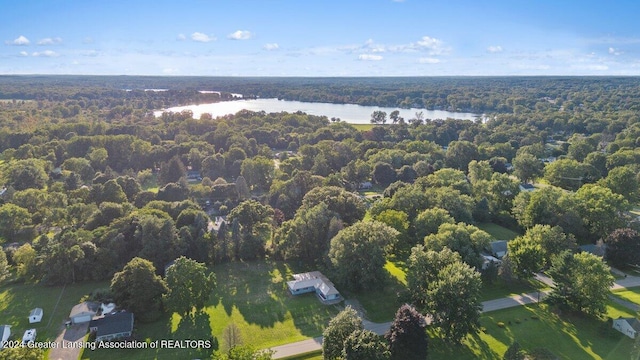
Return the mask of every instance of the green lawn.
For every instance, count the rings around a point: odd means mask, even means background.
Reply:
[[[492,223],[480,223],[475,226],[481,229],[488,233],[492,236],[497,240],[511,240],[521,235],[514,231],[499,225]]]
[[[485,301],[490,300],[536,291],[536,290],[545,288],[544,284],[532,279],[532,280],[522,282],[520,281],[515,281],[510,284],[499,278],[491,284],[483,284],[481,296],[481,301]]]
[[[350,124],[351,126],[360,131],[367,131],[371,130],[374,126],[374,124]]]
[[[611,336],[604,335],[600,330],[604,328],[608,329],[606,321],[572,315],[558,315],[550,311],[546,304],[541,307],[536,306],[518,307],[489,313],[481,317],[481,326],[487,331],[475,336],[469,336],[462,346],[451,347],[438,339],[432,339],[429,344],[429,359],[456,359],[501,358],[507,348],[514,340],[519,342],[522,347],[529,351],[538,348],[546,348],[562,359],[628,359],[634,341],[616,332]],[[623,307],[611,303],[608,307],[608,316],[614,318],[633,315]],[[504,328],[498,326],[499,322],[505,323]]]
[[[623,299],[631,302],[640,305],[640,288],[630,288],[632,289],[618,290],[613,292],[613,294]]]
[[[55,339],[67,319],[72,307],[80,302],[82,298],[96,289],[110,286],[105,282],[92,282],[86,283],[51,287],[34,284],[14,284],[0,287],[0,324],[7,324],[12,326],[12,337],[21,338],[23,331],[34,327],[37,331],[38,341],[46,341]],[[41,307],[44,315],[41,323],[32,324],[28,323],[28,315],[31,309]]]
[[[321,335],[324,328],[331,318],[341,310],[342,306],[330,306],[322,305],[314,294],[306,294],[294,297],[287,290],[286,281],[291,279],[290,275],[296,272],[314,270],[316,269],[292,269],[282,262],[255,261],[257,262],[223,264],[214,268],[217,280],[217,287],[208,306],[203,312],[185,319],[176,314],[172,316],[167,315],[158,321],[150,324],[137,323],[136,336],[139,340],[174,339],[210,339],[213,335],[220,343],[220,347],[224,347],[223,332],[228,325],[233,323],[238,327],[243,342],[258,348],[266,348],[287,343],[299,341]],[[124,358],[131,359],[155,359],[206,358],[210,356],[210,350],[166,349],[155,350],[100,350],[85,353],[83,358],[98,359]]]

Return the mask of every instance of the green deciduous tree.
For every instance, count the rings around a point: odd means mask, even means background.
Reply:
[[[165,280],[167,285],[168,291],[163,297],[165,305],[170,311],[177,312],[184,316],[190,313],[194,307],[197,311],[204,308],[215,286],[215,274],[209,273],[205,265],[185,257],[180,257],[167,269]]]
[[[623,226],[624,222],[624,212],[630,209],[629,202],[621,195],[613,193],[610,189],[591,184],[587,184],[579,189],[575,194],[575,200],[577,204],[577,208],[587,228],[591,234],[597,238],[605,237],[615,229]]]
[[[158,317],[162,308],[162,297],[167,291],[167,286],[161,277],[156,274],[156,269],[150,261],[136,257],[126,264],[122,271],[116,273],[111,280],[111,289],[115,301],[119,306],[132,312],[143,321],[152,321]]]
[[[463,261],[473,267],[480,268],[482,261],[480,254],[482,250],[488,246],[492,238],[488,233],[472,225],[467,225],[463,223],[453,224],[444,223],[440,226],[437,233],[426,236],[424,240],[425,247],[430,250],[440,251],[446,247],[460,254]]]
[[[452,141],[449,145],[446,152],[445,157],[446,164],[451,167],[466,172],[468,168],[468,164],[473,160],[477,160],[479,157],[478,149],[476,145],[468,141]]]
[[[0,206],[0,234],[7,240],[12,241],[17,232],[25,226],[31,224],[31,215],[28,210],[19,206],[9,203]]]
[[[344,342],[342,356],[343,360],[390,360],[390,354],[389,347],[382,337],[371,331],[367,330],[356,330],[347,337]]]
[[[535,179],[543,174],[543,165],[541,161],[537,159],[534,155],[524,152],[518,154],[513,160],[514,174],[523,182],[528,182]]]
[[[311,189],[304,197],[301,205],[306,208],[310,208],[322,202],[327,203],[328,209],[339,215],[339,217],[345,224],[350,225],[363,218],[366,210],[363,200],[357,195],[347,191],[342,188],[334,186],[324,186]]]
[[[508,242],[508,248],[509,258],[512,262],[513,268],[513,272],[521,279],[526,279],[531,277],[541,270],[544,264],[544,254],[541,245],[527,237],[518,237]]]
[[[241,174],[246,180],[249,186],[257,189],[268,190],[273,180],[275,169],[273,160],[262,156],[257,156],[257,157],[246,159],[242,162],[241,170]]]
[[[345,340],[355,331],[364,329],[363,328],[362,320],[352,307],[348,306],[335,316],[329,323],[323,332],[323,343],[322,348],[323,354],[323,358],[327,360],[341,359]]]
[[[563,304],[574,310],[591,315],[600,315],[605,313],[611,286],[613,285],[614,278],[610,273],[610,269],[600,257],[586,252],[575,254],[564,252],[555,257],[552,265],[548,273],[554,281],[554,286],[549,298],[553,302]]]
[[[385,275],[384,265],[386,261],[384,248],[389,244],[394,243],[398,233],[395,229],[376,221],[361,221],[340,231],[331,241],[329,255],[336,282],[348,288],[356,291],[375,287],[384,279]]]

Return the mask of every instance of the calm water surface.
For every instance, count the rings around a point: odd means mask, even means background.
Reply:
[[[301,111],[311,115],[326,116],[330,119],[336,117],[348,123],[359,124],[370,124],[371,114],[376,110],[384,111],[388,114],[395,110],[400,110],[400,116],[406,120],[414,118],[417,112],[423,112],[423,119],[442,119],[451,118],[476,121],[479,115],[471,113],[450,112],[446,111],[421,109],[416,108],[404,109],[388,107],[364,106],[349,104],[339,104],[312,102],[304,102],[273,99],[258,99],[254,100],[247,100],[229,101],[210,104],[192,105],[175,107],[154,112],[157,117],[164,111],[180,112],[184,110],[191,110],[195,119],[199,119],[202,113],[210,113],[214,117],[223,116],[236,113],[244,109],[252,111],[265,111],[266,113],[287,111],[291,113]],[[392,123],[389,119],[386,123]]]

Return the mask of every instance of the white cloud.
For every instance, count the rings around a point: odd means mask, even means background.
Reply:
[[[383,59],[383,57],[379,55],[367,54],[362,54],[360,55],[359,55],[358,59],[364,61],[379,61]]]
[[[614,47],[610,47],[609,46],[608,53],[612,55],[617,55],[615,56],[622,54],[622,52],[618,49],[612,48]]]
[[[186,40],[186,36],[183,34],[181,33],[177,35],[176,39],[180,41],[182,41]]]
[[[443,45],[445,44],[439,39],[427,36],[423,36],[418,42],[411,44],[412,48],[420,50],[426,50],[431,55],[440,55],[448,53],[451,50]]]
[[[279,49],[279,45],[276,43],[268,43],[263,46],[263,49],[270,51],[277,50]]]
[[[90,37],[86,37],[83,39],[83,43],[86,44],[91,44],[95,41]]]
[[[62,43],[62,39],[60,37],[56,37],[54,38],[44,38],[38,41],[37,44],[40,45],[53,45]]]
[[[487,49],[488,52],[493,53],[498,53],[503,52],[503,48],[501,46],[497,45],[498,46],[489,46]]]
[[[436,64],[441,62],[441,60],[436,58],[420,58],[419,61],[419,63],[424,64]]]
[[[42,52],[34,52],[33,51],[32,56],[37,57],[55,57],[59,56],[59,54],[53,51],[49,50],[46,50]]]
[[[227,36],[229,39],[236,40],[245,40],[250,39],[253,35],[250,31],[242,30],[238,30],[233,33],[232,33]]]
[[[175,68],[164,68],[162,71],[163,74],[171,75],[179,73],[179,70]]]
[[[195,33],[191,34],[191,39],[194,41],[198,42],[202,42],[206,43],[209,42],[214,41],[217,39],[213,36],[210,36],[206,34],[198,32],[193,32]]]
[[[83,56],[91,57],[95,57],[99,55],[98,51],[94,50],[88,50],[86,51],[82,51],[80,54]]]
[[[7,41],[6,44],[11,45],[16,45],[20,46],[29,45],[30,43],[29,39],[22,35],[20,35],[20,36],[12,41]]]
[[[25,57],[29,55],[26,51],[22,51],[18,54],[21,54],[19,55]]]

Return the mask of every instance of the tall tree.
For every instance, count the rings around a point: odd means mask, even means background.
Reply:
[[[329,257],[335,276],[336,281],[347,288],[355,290],[370,289],[378,285],[385,277],[384,263],[386,263],[385,248],[389,243],[394,243],[398,233],[395,229],[376,221],[361,221],[340,231],[331,241],[329,253]]]
[[[168,291],[163,297],[166,307],[171,311],[177,312],[184,316],[190,313],[194,307],[197,311],[203,309],[208,301],[215,284],[215,274],[209,273],[205,265],[184,257],[180,257],[167,269],[165,278]]]
[[[31,215],[27,209],[18,206],[11,203],[8,203],[0,206],[0,233],[5,240],[12,241],[19,230],[23,227],[31,223]]]
[[[627,228],[620,229],[617,229],[607,236],[604,241],[606,248],[605,259],[613,266],[623,268],[640,264],[640,234],[635,230]]]
[[[468,141],[452,141],[449,145],[446,152],[445,157],[446,164],[451,167],[462,171],[467,172],[468,168],[468,164],[473,160],[477,160],[479,157],[478,149],[476,145]]]
[[[151,321],[157,318],[160,314],[162,306],[162,297],[167,291],[167,286],[160,276],[156,275],[156,269],[150,261],[136,257],[129,262],[125,266],[122,271],[115,273],[111,281],[111,289],[115,301],[119,306],[132,312],[143,321]]]
[[[268,190],[273,180],[275,167],[273,160],[262,156],[257,156],[257,157],[246,159],[242,163],[241,170],[241,174],[246,180],[249,186],[256,189]]]
[[[461,257],[447,248],[437,252],[431,250],[427,251],[423,246],[419,245],[413,248],[408,262],[407,279],[407,286],[410,290],[412,300],[433,319],[432,323],[438,330],[445,341],[458,344],[466,334],[476,331],[479,327],[479,319],[482,306],[480,302],[480,290],[482,284],[479,273],[461,261]]]
[[[396,360],[422,360],[427,358],[428,346],[428,337],[425,330],[426,320],[413,306],[406,304],[400,307],[397,311],[394,319],[388,331],[385,336],[390,345],[391,359]]]
[[[524,280],[532,277],[543,268],[544,262],[544,254],[541,245],[527,237],[518,237],[508,242],[508,249],[509,257],[513,265],[513,271],[519,278]]]
[[[586,252],[572,254],[567,251],[556,256],[548,273],[554,281],[554,286],[549,298],[553,302],[562,304],[574,310],[591,315],[602,315],[606,310],[610,289],[614,280],[609,268],[600,257]]]
[[[159,180],[161,184],[165,185],[169,183],[177,183],[182,177],[186,176],[186,168],[183,162],[178,156],[174,156],[166,163],[162,163],[160,169],[159,176]]]
[[[333,360],[342,358],[344,345],[345,340],[355,331],[359,330],[363,330],[362,320],[356,311],[352,307],[348,306],[335,316],[329,323],[323,332],[323,345],[322,343],[323,358],[327,360]]]
[[[343,360],[390,360],[390,354],[389,347],[382,337],[371,331],[367,330],[356,330],[347,337],[344,342],[342,356]]]
[[[615,229],[623,226],[624,222],[625,211],[630,209],[629,202],[621,195],[613,193],[610,189],[591,184],[587,184],[579,189],[575,194],[575,200],[577,204],[577,208],[587,228],[592,235],[597,238],[602,238],[606,236]]]
[[[517,154],[513,161],[514,172],[520,181],[524,182],[528,182],[535,179],[543,174],[543,166],[542,162],[533,155],[529,153],[524,152]]]
[[[491,236],[487,233],[472,225],[467,225],[463,223],[453,224],[444,223],[439,228],[437,233],[429,235],[424,238],[425,247],[430,250],[440,251],[446,247],[454,251],[459,253],[463,261],[473,267],[480,268],[482,261],[480,254],[489,244],[491,240]]]
[[[345,224],[350,225],[363,218],[365,214],[366,210],[365,204],[359,196],[342,188],[334,186],[324,186],[311,189],[303,198],[302,205],[305,208],[310,208],[322,202],[327,203],[328,209],[336,213]]]

